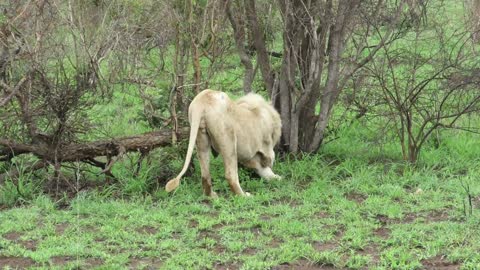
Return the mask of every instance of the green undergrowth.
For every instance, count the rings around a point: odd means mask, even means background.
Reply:
[[[339,269],[433,269],[441,267],[480,269],[480,181],[480,147],[478,135],[454,130],[443,130],[427,141],[416,165],[403,162],[397,139],[389,134],[379,134],[380,123],[366,123],[361,120],[335,130],[334,139],[326,141],[318,155],[308,155],[295,159],[288,157],[278,157],[273,170],[282,176],[282,180],[267,181],[254,177],[251,172],[241,169],[239,173],[243,189],[254,196],[250,197],[233,196],[225,180],[221,157],[214,158],[211,165],[217,199],[209,199],[202,194],[199,166],[196,160],[194,173],[183,179],[179,188],[171,194],[165,193],[162,180],[176,174],[182,168],[186,144],[152,151],[142,162],[137,173],[139,155],[127,154],[111,168],[116,180],[108,179],[99,170],[78,163],[63,171],[67,179],[82,178],[81,183],[72,180],[66,187],[87,185],[73,196],[66,192],[60,197],[43,193],[50,176],[22,172],[22,164],[31,160],[18,160],[14,164],[21,173],[15,183],[8,179],[0,189],[0,269],[303,269],[327,267]],[[112,103],[93,108],[96,132],[87,135],[86,140],[137,134],[151,130],[142,113],[139,96],[116,93]],[[112,114],[118,116],[115,122],[105,122]]]
[[[192,176],[184,178],[179,188],[173,194],[166,194],[160,184],[149,191],[130,185],[131,191],[121,195],[101,189],[81,191],[64,208],[47,195],[32,196],[24,205],[0,211],[0,264],[6,269],[18,267],[36,269],[287,269],[328,266],[340,269],[429,269],[436,266],[451,266],[463,269],[478,269],[480,265],[480,185],[478,178],[480,167],[475,151],[480,150],[470,134],[446,136],[439,149],[426,149],[419,164],[414,166],[402,162],[392,149],[382,160],[379,148],[361,143],[365,131],[356,130],[343,139],[327,144],[320,155],[306,156],[299,160],[280,159],[275,165],[275,171],[283,176],[282,180],[270,181],[254,178],[245,170],[240,171],[242,188],[254,195],[250,197],[233,197],[224,178],[221,159],[217,158],[212,161],[214,188],[219,195],[219,199],[209,199],[202,195],[198,166]],[[124,176],[128,184],[128,167],[123,171],[117,168],[116,173]],[[147,181],[151,168],[146,165],[143,171],[145,179],[140,181]],[[116,183],[118,191],[128,189],[120,183]],[[181,167],[180,161],[174,167]]]

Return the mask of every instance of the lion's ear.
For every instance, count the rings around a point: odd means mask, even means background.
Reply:
[[[261,151],[258,151],[257,153],[260,157],[260,164],[263,168],[268,167],[270,167],[272,162],[272,159],[266,155],[266,154]]]

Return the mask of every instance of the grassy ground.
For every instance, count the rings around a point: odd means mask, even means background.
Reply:
[[[79,193],[68,206],[57,203],[45,195],[36,196],[22,207],[5,209],[0,212],[0,265],[4,269],[18,268],[49,269],[306,269],[480,269],[480,183],[478,179],[480,168],[478,136],[452,133],[442,139],[441,148],[424,150],[421,163],[414,167],[398,160],[398,151],[393,143],[380,147],[370,144],[366,138],[371,135],[357,127],[345,133],[342,138],[326,145],[322,150],[322,154],[295,161],[283,160],[275,164],[275,171],[284,176],[283,180],[269,182],[259,179],[252,179],[247,171],[241,171],[242,187],[255,196],[246,198],[232,196],[222,175],[223,171],[219,157],[213,161],[214,187],[220,198],[212,201],[202,195],[198,169],[191,178],[185,178],[180,187],[174,194],[168,195],[161,190],[142,196],[112,196],[104,188]],[[464,187],[469,187],[473,209],[470,214],[468,195]]]

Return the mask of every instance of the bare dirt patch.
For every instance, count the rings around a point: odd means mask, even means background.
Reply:
[[[373,234],[378,237],[384,239],[388,239],[390,237],[391,231],[391,230],[383,226],[379,228],[378,228],[373,231]]]
[[[99,237],[95,237],[94,240],[96,242],[101,243],[106,241],[108,239],[102,236]]]
[[[258,249],[248,247],[246,248],[242,251],[242,254],[247,255],[256,255],[254,254],[258,253]]]
[[[232,263],[233,264],[227,263],[215,263],[213,269],[218,270],[235,270],[240,269],[240,266],[238,264]]]
[[[87,260],[86,258],[84,265],[91,268],[98,266],[102,266],[104,263],[104,261],[102,259],[98,258],[88,258]]]
[[[264,214],[260,216],[260,220],[267,221],[271,221],[273,217],[270,215],[266,215]]]
[[[141,227],[136,229],[137,232],[143,234],[148,234],[152,235],[157,233],[158,231],[155,227],[149,226],[143,226]]]
[[[362,204],[368,197],[367,195],[355,192],[350,192],[346,194],[346,198],[351,201],[353,201],[359,204]]]
[[[197,237],[200,240],[211,239],[215,240],[216,244],[212,247],[207,247],[212,250],[216,253],[224,253],[226,249],[221,243],[221,239],[217,232],[209,230],[202,230]]]
[[[431,212],[428,212],[424,214],[426,221],[431,222],[435,222],[448,221],[450,218],[447,212],[443,210],[435,210]]]
[[[56,235],[63,235],[63,234],[65,231],[69,226],[69,224],[67,223],[60,223],[55,225],[55,231]]]
[[[194,228],[198,227],[199,223],[197,220],[192,219],[192,220],[189,221],[189,227]]]
[[[89,267],[85,269],[90,269],[90,268],[103,265],[104,261],[102,259],[96,258],[87,258],[71,256],[55,256],[50,258],[50,262],[52,266],[63,266],[70,263],[75,263],[79,265],[80,266]]]
[[[314,216],[321,219],[330,217],[330,216],[327,212],[323,211],[319,211],[321,212],[317,212]]]
[[[86,225],[88,226],[83,226],[81,229],[82,231],[94,233],[95,234],[100,232],[99,228],[96,226],[90,225]]]
[[[128,267],[130,269],[160,269],[163,264],[163,263],[160,259],[154,258],[141,258],[133,257],[135,258],[131,258]]]
[[[269,242],[268,247],[273,248],[277,248],[284,242],[282,241],[274,238]]]
[[[253,226],[255,227],[251,227],[250,230],[255,236],[259,236],[263,235],[263,234],[262,230],[260,226]]]
[[[306,260],[300,260],[290,263],[284,263],[280,265],[272,267],[271,269],[274,270],[288,270],[292,269],[299,270],[329,270],[340,269],[330,265],[318,265]]]
[[[29,250],[34,251],[36,250],[37,242],[36,240],[29,239],[27,240],[17,240],[16,242],[22,245],[25,249]]]
[[[0,266],[5,267],[9,266],[15,269],[24,269],[30,267],[35,266],[35,262],[31,259],[30,258],[18,257],[6,257],[0,256]]]
[[[212,226],[213,231],[214,230],[217,231],[225,227],[225,224],[223,223],[218,223]]]
[[[21,233],[17,232],[10,232],[2,236],[4,237],[4,238],[15,243],[17,243],[24,247],[24,248],[28,250],[34,251],[36,250],[37,242],[36,240],[30,239],[26,240],[22,240],[20,239],[22,235]]]
[[[453,270],[460,269],[460,265],[458,263],[454,263],[446,261],[444,256],[438,255],[437,256],[422,260],[421,262],[426,269],[447,270]]]
[[[276,200],[277,201],[271,202],[266,202],[268,201],[262,202],[262,205],[287,205],[293,208],[297,207],[302,204],[301,203],[301,202],[296,199],[293,199],[289,197],[281,197]]]
[[[473,199],[474,204],[475,208],[479,208],[480,206],[480,196],[477,196],[477,197]]]
[[[426,223],[433,222],[439,222],[446,221],[450,220],[450,216],[448,215],[447,211],[443,209],[433,210],[428,212],[410,213],[406,213],[403,218],[390,218],[384,215],[377,215],[376,218],[380,224],[384,225],[393,224],[406,224],[416,222],[422,222]]]
[[[11,241],[15,241],[19,239],[20,238],[22,234],[18,232],[11,232],[4,234],[3,237],[4,238]]]
[[[225,245],[224,247],[221,243],[220,245],[217,241],[217,243],[213,248],[212,250],[216,253],[219,254],[225,253],[226,250]]]
[[[217,242],[220,241],[220,238],[216,231],[208,230],[200,230],[197,238],[201,239],[210,238],[216,240]]]
[[[316,251],[321,252],[333,250],[337,248],[338,247],[338,243],[334,242],[326,242],[324,243],[316,241],[312,245]]]
[[[80,259],[75,257],[69,256],[53,256],[55,257],[51,257],[50,260],[51,264],[56,266],[63,265],[67,264],[71,262],[80,262]]]
[[[419,216],[415,213],[406,213],[403,218],[389,218],[388,216],[382,215],[380,214],[375,217],[377,220],[381,225],[398,224],[405,224],[414,222],[417,218]]]
[[[359,251],[358,254],[365,256],[369,256],[373,259],[372,260],[370,265],[374,264],[378,264],[380,261],[379,246],[376,244],[372,243],[372,244],[366,246],[362,248],[363,249]]]

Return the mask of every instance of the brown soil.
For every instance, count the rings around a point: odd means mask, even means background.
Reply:
[[[201,230],[203,231],[200,231],[198,237],[196,237],[200,240],[202,240],[206,238],[214,239],[216,242],[212,250],[216,253],[224,253],[226,249],[221,243],[221,239],[219,235],[218,235],[216,231],[205,230]]]
[[[366,256],[370,256],[372,259],[371,264],[378,264],[380,261],[380,257],[379,246],[376,244],[372,244],[365,246],[362,250],[358,252],[361,255]]]
[[[151,226],[143,226],[141,227],[136,229],[137,232],[143,234],[148,234],[152,235],[157,233],[158,230],[155,228]]]
[[[2,236],[9,241],[12,241],[19,244],[28,250],[34,251],[36,250],[37,242],[38,241],[30,239],[26,240],[20,240],[22,234],[18,232],[10,232]],[[1,267],[1,263],[0,265]]]
[[[353,201],[359,204],[362,204],[368,197],[368,196],[363,194],[354,192],[351,192],[346,194],[346,198],[351,201]]]
[[[99,266],[103,265],[103,260],[96,258],[86,258],[88,259],[83,258],[79,258],[72,256],[55,256],[50,258],[50,263],[51,261],[52,265],[59,266],[74,262],[78,262],[79,264],[84,266],[91,267]]]
[[[85,260],[85,265],[88,266],[90,267],[88,268],[94,268],[92,267],[100,266],[104,264],[104,261],[102,259],[96,258],[89,258]]]
[[[236,264],[224,263],[215,263],[213,269],[218,270],[235,270],[240,269],[240,266]]]
[[[328,242],[324,243],[318,242],[314,242],[312,245],[316,251],[320,252],[332,250],[336,249],[338,246],[338,244],[334,242]]]
[[[274,237],[269,243],[268,246],[271,248],[278,248],[283,242],[283,241],[275,239]]]
[[[433,222],[435,222],[448,221],[450,218],[448,214],[445,210],[434,210],[434,211],[426,213],[425,216],[426,221]]]
[[[156,258],[139,258],[133,257],[135,258],[131,258],[128,267],[130,269],[141,269],[143,266],[143,269],[160,269],[163,264],[161,260]]]
[[[9,266],[10,267],[16,269],[25,269],[29,267],[35,266],[35,262],[31,259],[30,258],[18,257],[6,257],[0,256],[0,266],[5,267]]]
[[[213,230],[217,231],[225,227],[225,224],[221,223],[219,223],[212,226],[212,228]]]
[[[433,222],[440,222],[449,220],[450,218],[446,210],[434,210],[429,212],[413,213],[406,213],[403,218],[390,218],[384,215],[377,215],[376,218],[380,224],[384,225],[393,224],[404,224],[416,222],[416,221],[428,223]]]
[[[197,220],[192,219],[192,220],[189,221],[189,227],[194,228],[198,227],[199,223]]]
[[[317,213],[316,212],[315,216],[320,219],[327,218],[331,216],[326,212],[324,211],[321,211]]]
[[[270,268],[273,270],[288,270],[292,269],[297,270],[329,270],[340,269],[333,266],[329,265],[318,265],[313,263],[306,260],[298,260],[298,261],[291,263],[286,263]]]
[[[19,239],[21,235],[19,232],[10,232],[8,233],[3,235],[3,239],[4,238],[11,241],[15,241]]]
[[[38,241],[34,240],[28,239],[30,240],[17,240],[17,242],[21,244],[25,249],[29,250],[34,251],[36,250],[37,242]]]
[[[70,256],[55,256],[50,258],[50,262],[54,265],[64,265],[70,262],[77,261],[79,261],[75,258]]]
[[[375,229],[373,232],[374,235],[380,238],[384,239],[388,239],[391,233],[391,230],[385,227],[382,227]]]
[[[242,251],[243,256],[244,255],[254,255],[259,252],[258,251],[258,250],[254,248],[248,248],[250,247],[246,248]]]
[[[55,231],[57,235],[62,235],[67,228],[69,227],[68,223],[60,223],[55,226]]]
[[[437,255],[439,256],[432,257],[421,261],[425,269],[446,270],[453,270],[460,269],[460,265],[459,264],[446,261],[445,257],[443,256]]]

